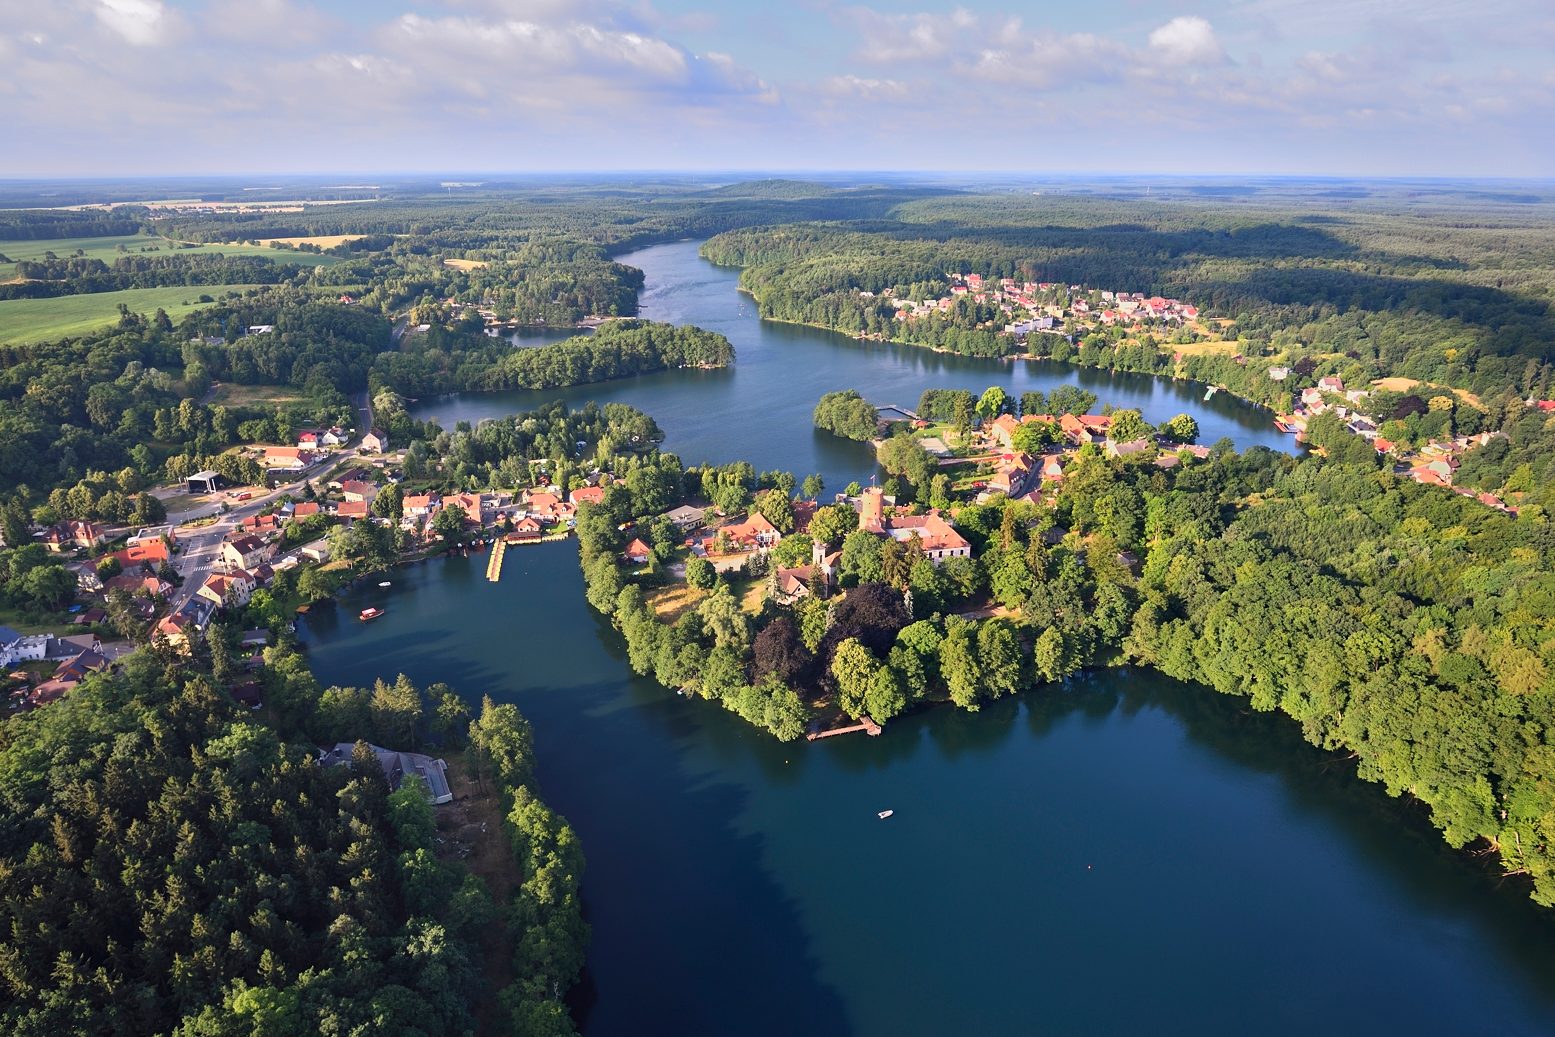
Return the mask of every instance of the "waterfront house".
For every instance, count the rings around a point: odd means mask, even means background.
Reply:
[[[623,556],[629,561],[635,564],[646,564],[652,557],[652,548],[639,538],[634,538],[624,549]]]
[[[454,798],[448,782],[446,761],[421,754],[394,751],[374,745],[368,745],[382,768],[392,790],[398,790],[407,775],[418,775],[424,783],[431,802],[436,806],[450,802]],[[350,766],[356,744],[342,741],[329,749],[320,751],[319,761],[324,766]]]
[[[598,505],[604,501],[605,489],[601,486],[595,485],[581,487],[572,491],[569,495],[569,502],[576,506],[586,504]]]

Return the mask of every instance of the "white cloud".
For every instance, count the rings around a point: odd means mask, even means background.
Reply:
[[[161,0],[99,0],[95,13],[101,22],[128,42],[137,46],[146,46],[162,41],[169,17]]]
[[[1218,64],[1225,60],[1225,56],[1211,24],[1203,18],[1195,16],[1179,16],[1152,31],[1149,36],[1149,46],[1166,61],[1185,64]]]
[[[849,74],[828,78],[823,85],[824,92],[833,96],[865,98],[879,100],[897,100],[909,96],[909,89],[906,83],[891,79],[869,78]]]

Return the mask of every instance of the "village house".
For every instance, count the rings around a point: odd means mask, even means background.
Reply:
[[[191,651],[193,638],[198,636],[203,630],[212,610],[209,602],[196,597],[187,600],[179,609],[160,620],[154,629],[155,635],[164,638],[171,647],[185,654]]]
[[[1073,444],[1077,446],[1087,443],[1098,443],[1105,439],[1111,426],[1112,417],[1101,415],[1076,415],[1066,414],[1059,417],[1060,432]]]
[[[603,502],[605,495],[605,488],[594,484],[593,486],[584,486],[574,490],[569,495],[568,501],[575,506],[586,504],[597,505]]]
[[[684,531],[702,525],[705,520],[706,509],[690,505],[681,505],[666,513],[666,517],[677,527]]]
[[[71,548],[90,549],[107,541],[108,537],[106,528],[97,523],[83,520],[68,520],[51,527],[43,533],[42,542],[49,551],[58,552]]]
[[[93,673],[108,669],[112,663],[104,655],[92,650],[84,650],[62,662],[48,680],[34,687],[26,699],[28,707],[34,708],[54,702],[62,698]]]
[[[240,521],[234,531],[228,533],[226,539],[233,539],[239,536],[247,534],[259,535],[278,532],[281,524],[280,516],[273,514],[258,514],[246,517]]]
[[[363,437],[361,445],[364,450],[375,453],[386,453],[389,448],[389,441],[385,431],[375,427],[369,430]]]
[[[489,521],[489,510],[482,494],[465,492],[446,496],[441,500],[442,508],[458,507],[466,514],[466,525],[483,526]]]
[[[885,516],[884,511],[885,497],[881,488],[873,487],[864,491],[859,500],[859,528],[876,535],[888,536],[903,543],[917,539],[926,557],[937,564],[948,557],[971,557],[971,545],[935,510],[919,516]]]
[[[369,515],[369,505],[364,501],[346,501],[338,504],[334,512],[336,518],[343,521],[352,522],[367,519]]]
[[[704,549],[708,554],[759,551],[768,550],[782,539],[782,534],[759,512],[752,512],[744,521],[719,527],[703,540]],[[728,543],[730,550],[724,553],[716,550],[721,538]]]
[[[452,801],[454,797],[448,782],[446,761],[421,754],[394,751],[370,744],[369,749],[375,754],[392,790],[398,790],[407,775],[418,775],[424,783],[429,798],[434,805],[441,805]],[[342,741],[331,748],[320,752],[319,760],[322,766],[350,766],[356,743]]]
[[[513,523],[513,527],[510,536],[522,539],[531,539],[540,537],[544,532],[544,527],[537,519],[526,515]]]
[[[221,550],[221,561],[229,569],[249,569],[269,559],[273,552],[271,547],[257,536],[247,535],[234,540],[225,542]]]
[[[639,538],[635,538],[623,549],[623,556],[629,561],[635,564],[646,564],[652,557],[652,548]]]
[[[341,484],[341,490],[344,500],[348,502],[364,502],[369,503],[377,496],[378,488],[374,483],[356,480],[349,480]]]
[[[292,517],[295,519],[301,519],[320,514],[321,510],[321,505],[316,501],[303,501],[295,504],[292,509]]]
[[[1003,454],[996,463],[995,473],[987,480],[986,494],[1000,494],[1012,498],[1018,498],[1024,496],[1040,486],[1040,476],[1036,461],[1031,455],[1019,452]]]
[[[218,608],[241,608],[247,605],[255,588],[254,581],[248,572],[240,569],[229,573],[211,573],[197,592],[197,596],[209,601]]]
[[[439,506],[437,494],[405,495],[402,500],[402,514],[405,520],[427,519],[431,518]]]
[[[119,561],[122,571],[129,572],[144,570],[156,571],[163,564],[169,562],[171,555],[165,540],[158,538],[131,545],[106,557]]]
[[[1134,457],[1141,456],[1155,451],[1155,446],[1149,439],[1140,439],[1118,442],[1109,439],[1105,443],[1103,450],[1107,457]]]

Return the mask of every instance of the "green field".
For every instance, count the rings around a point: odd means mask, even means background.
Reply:
[[[168,255],[173,254],[193,255],[208,254],[260,256],[278,262],[310,267],[330,265],[338,261],[337,257],[243,244],[206,244],[191,248],[182,246],[163,238],[140,235],[120,236],[0,241],[0,253],[13,262],[40,259],[49,251],[62,258],[72,256],[79,248],[87,258],[98,258],[109,264],[121,255],[130,254]],[[125,252],[118,251],[119,245],[124,245]]]
[[[42,299],[0,300],[0,344],[48,341],[81,334],[115,323],[118,318],[118,304],[123,303],[133,311],[150,315],[160,307],[175,319],[205,305],[196,301],[202,294],[218,298],[228,291],[243,291],[254,285],[221,285],[217,286],[181,286],[135,289],[102,293],[73,295]]]

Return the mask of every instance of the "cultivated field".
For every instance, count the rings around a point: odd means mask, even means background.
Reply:
[[[272,242],[293,246],[304,245],[315,245],[324,249],[330,249],[345,243],[358,240],[365,235],[321,235],[308,237],[291,237],[258,239],[261,245],[269,246]]]
[[[338,261],[336,257],[244,244],[199,244],[191,246],[161,238],[143,235],[0,241],[0,253],[13,262],[43,259],[46,252],[52,252],[59,258],[71,257],[80,250],[86,258],[96,258],[110,264],[121,255],[134,254],[164,255],[173,254],[194,255],[198,254],[245,255],[259,256],[277,262],[308,266],[330,265]],[[282,239],[324,241],[330,238],[314,239]]]
[[[484,261],[480,261],[455,258],[447,258],[442,261],[444,265],[458,269],[464,270],[468,270],[486,267],[488,264]]]
[[[123,303],[133,311],[150,315],[161,307],[174,319],[208,304],[196,301],[204,294],[218,299],[226,292],[247,290],[251,285],[222,285],[218,286],[181,286],[135,289],[102,293],[73,295],[41,299],[0,300],[0,345],[53,340],[85,333],[115,323],[118,319],[118,304]]]

